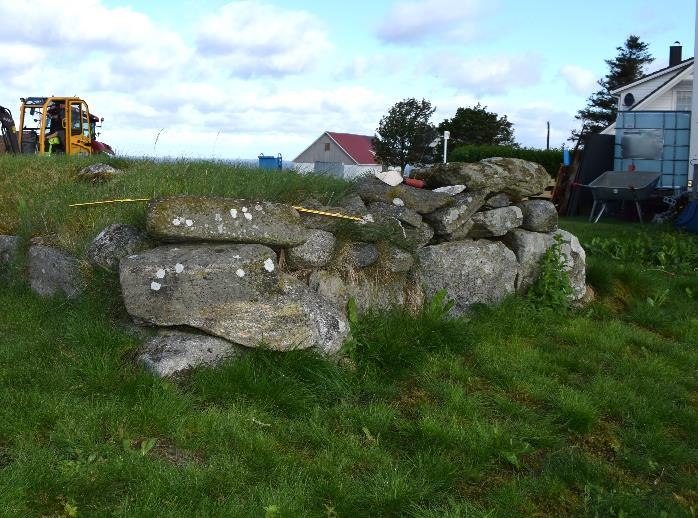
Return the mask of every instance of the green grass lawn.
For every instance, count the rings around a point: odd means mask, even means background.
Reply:
[[[536,309],[523,297],[512,297],[496,308],[478,308],[465,318],[445,319],[438,307],[429,307],[415,317],[399,311],[366,315],[354,323],[347,352],[356,368],[350,369],[307,353],[253,352],[216,370],[200,369],[179,380],[159,380],[137,368],[132,360],[140,342],[125,330],[116,277],[98,274],[81,300],[39,299],[22,284],[0,285],[0,516],[242,516],[412,517],[520,516],[695,516],[698,504],[698,275],[688,270],[669,271],[599,254],[588,254],[588,276],[598,300],[582,310],[558,313]],[[572,219],[561,223],[587,243],[595,236],[629,241],[648,231],[659,237],[669,230],[608,222],[591,225]],[[57,181],[60,199],[162,193],[154,179],[147,190],[127,192],[109,185],[75,191]],[[222,179],[218,188],[188,182],[185,189],[243,196],[261,192],[243,183],[235,191]],[[317,186],[290,179],[292,196],[313,191],[328,195],[345,184]],[[47,219],[45,224],[59,232],[65,223],[73,236],[87,236],[87,227]],[[35,206],[15,223],[25,229],[42,223]],[[124,208],[100,221],[130,213],[139,218],[139,208]],[[38,198],[58,205],[47,191]],[[288,195],[277,185],[275,200]],[[696,237],[680,236],[698,247]],[[131,172],[147,166],[131,163]],[[189,182],[182,171],[173,176]]]

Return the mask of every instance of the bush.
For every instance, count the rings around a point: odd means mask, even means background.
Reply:
[[[505,157],[518,158],[534,162],[541,164],[552,177],[555,177],[563,160],[563,151],[559,149],[543,150],[531,148],[524,148],[509,146],[483,145],[464,145],[454,148],[449,154],[449,161],[456,162],[476,162],[486,158],[497,157]]]

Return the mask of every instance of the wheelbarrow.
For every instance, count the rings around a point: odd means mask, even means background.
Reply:
[[[634,201],[639,221],[643,223],[642,212],[640,202],[648,199],[657,186],[661,177],[661,173],[653,172],[621,171],[607,171],[586,186],[591,189],[594,200],[588,222],[597,222],[606,210],[608,201]],[[599,204],[601,205],[599,212],[595,215],[596,209]]]

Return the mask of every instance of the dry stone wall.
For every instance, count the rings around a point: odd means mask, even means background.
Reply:
[[[111,225],[97,236],[87,257],[97,267],[118,270],[125,307],[136,321],[162,330],[145,345],[139,359],[150,371],[165,376],[203,364],[212,364],[258,346],[279,350],[314,349],[330,355],[338,352],[349,332],[346,303],[352,297],[360,310],[398,305],[416,309],[443,288],[454,302],[453,315],[463,314],[475,303],[492,304],[515,292],[524,293],[539,276],[541,257],[560,235],[575,300],[585,295],[585,254],[576,237],[557,228],[557,213],[550,201],[526,198],[541,192],[551,180],[541,165],[510,158],[485,160],[476,164],[447,164],[416,171],[414,175],[427,183],[422,190],[405,184],[391,186],[374,177],[363,177],[337,206],[324,206],[316,200],[306,200],[299,205],[322,212],[354,216],[355,220],[296,211],[292,206],[258,200],[184,196],[151,200],[146,214],[146,232],[124,225]],[[43,294],[62,291],[69,296],[78,296],[81,284],[75,259],[37,244],[29,249],[30,284]],[[4,237],[0,242],[0,264],[14,241]],[[65,269],[66,276],[54,273]]]

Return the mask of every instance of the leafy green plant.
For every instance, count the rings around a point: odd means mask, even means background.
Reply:
[[[556,235],[553,244],[544,254],[540,262],[540,274],[538,279],[529,290],[528,298],[536,307],[557,310],[563,310],[569,307],[572,290],[568,273],[565,269],[565,257],[562,251],[562,236]]]
[[[658,234],[640,234],[632,238],[609,238],[595,237],[583,245],[590,254],[607,257],[628,263],[634,263],[649,267],[655,267],[666,271],[686,273],[698,270],[698,239],[685,233],[677,232],[666,232]]]

